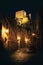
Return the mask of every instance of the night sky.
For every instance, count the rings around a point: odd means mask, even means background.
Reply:
[[[42,7],[43,7],[43,0],[0,0],[0,18],[1,16],[5,16],[14,17],[15,16],[15,12],[19,10],[23,10],[23,9],[28,13],[26,14],[31,13],[32,13],[33,17],[34,17],[37,11]]]

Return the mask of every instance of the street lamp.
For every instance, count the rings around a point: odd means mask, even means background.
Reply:
[[[20,36],[17,36],[18,48],[20,48],[20,44],[21,38]]]
[[[9,33],[9,30],[7,29],[4,31],[7,33]]]
[[[34,33],[32,33],[33,38],[35,36],[37,35]]]
[[[30,38],[26,38],[25,36],[25,43],[28,44],[26,43],[30,42]]]
[[[27,45],[28,40],[25,36],[25,42]]]

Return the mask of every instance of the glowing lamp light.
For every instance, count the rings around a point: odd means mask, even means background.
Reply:
[[[20,40],[21,39],[20,36],[17,36],[17,40]]]
[[[37,34],[33,33],[32,32],[32,36],[35,36]]]
[[[19,36],[17,36],[18,48],[20,48],[20,43],[21,37]]]
[[[25,37],[25,43],[29,42],[28,41],[28,38]]]
[[[28,44],[26,43],[30,42],[30,38],[26,38],[25,36],[25,43]]]
[[[9,31],[7,28],[5,32],[8,33]]]

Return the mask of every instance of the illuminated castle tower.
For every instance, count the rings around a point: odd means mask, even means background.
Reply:
[[[19,11],[18,10],[15,14],[15,18],[17,21],[17,25],[21,25],[27,23],[28,22],[28,18],[26,16],[26,12],[23,10]]]
[[[22,47],[26,46],[25,45],[25,36],[26,38],[26,39],[30,37],[30,28],[31,28],[30,24],[31,14],[28,14],[28,16],[24,10],[19,10],[21,11],[17,11],[15,14],[15,19],[17,23],[17,34],[20,33],[21,34],[20,38],[21,36],[21,42],[20,42]],[[30,42],[29,41],[29,43],[30,43]],[[23,44],[22,45],[22,43],[23,43]]]

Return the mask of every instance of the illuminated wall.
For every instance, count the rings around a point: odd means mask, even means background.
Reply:
[[[15,15],[15,18],[24,18],[22,17],[26,16],[26,12],[23,10],[19,11],[17,11]]]

